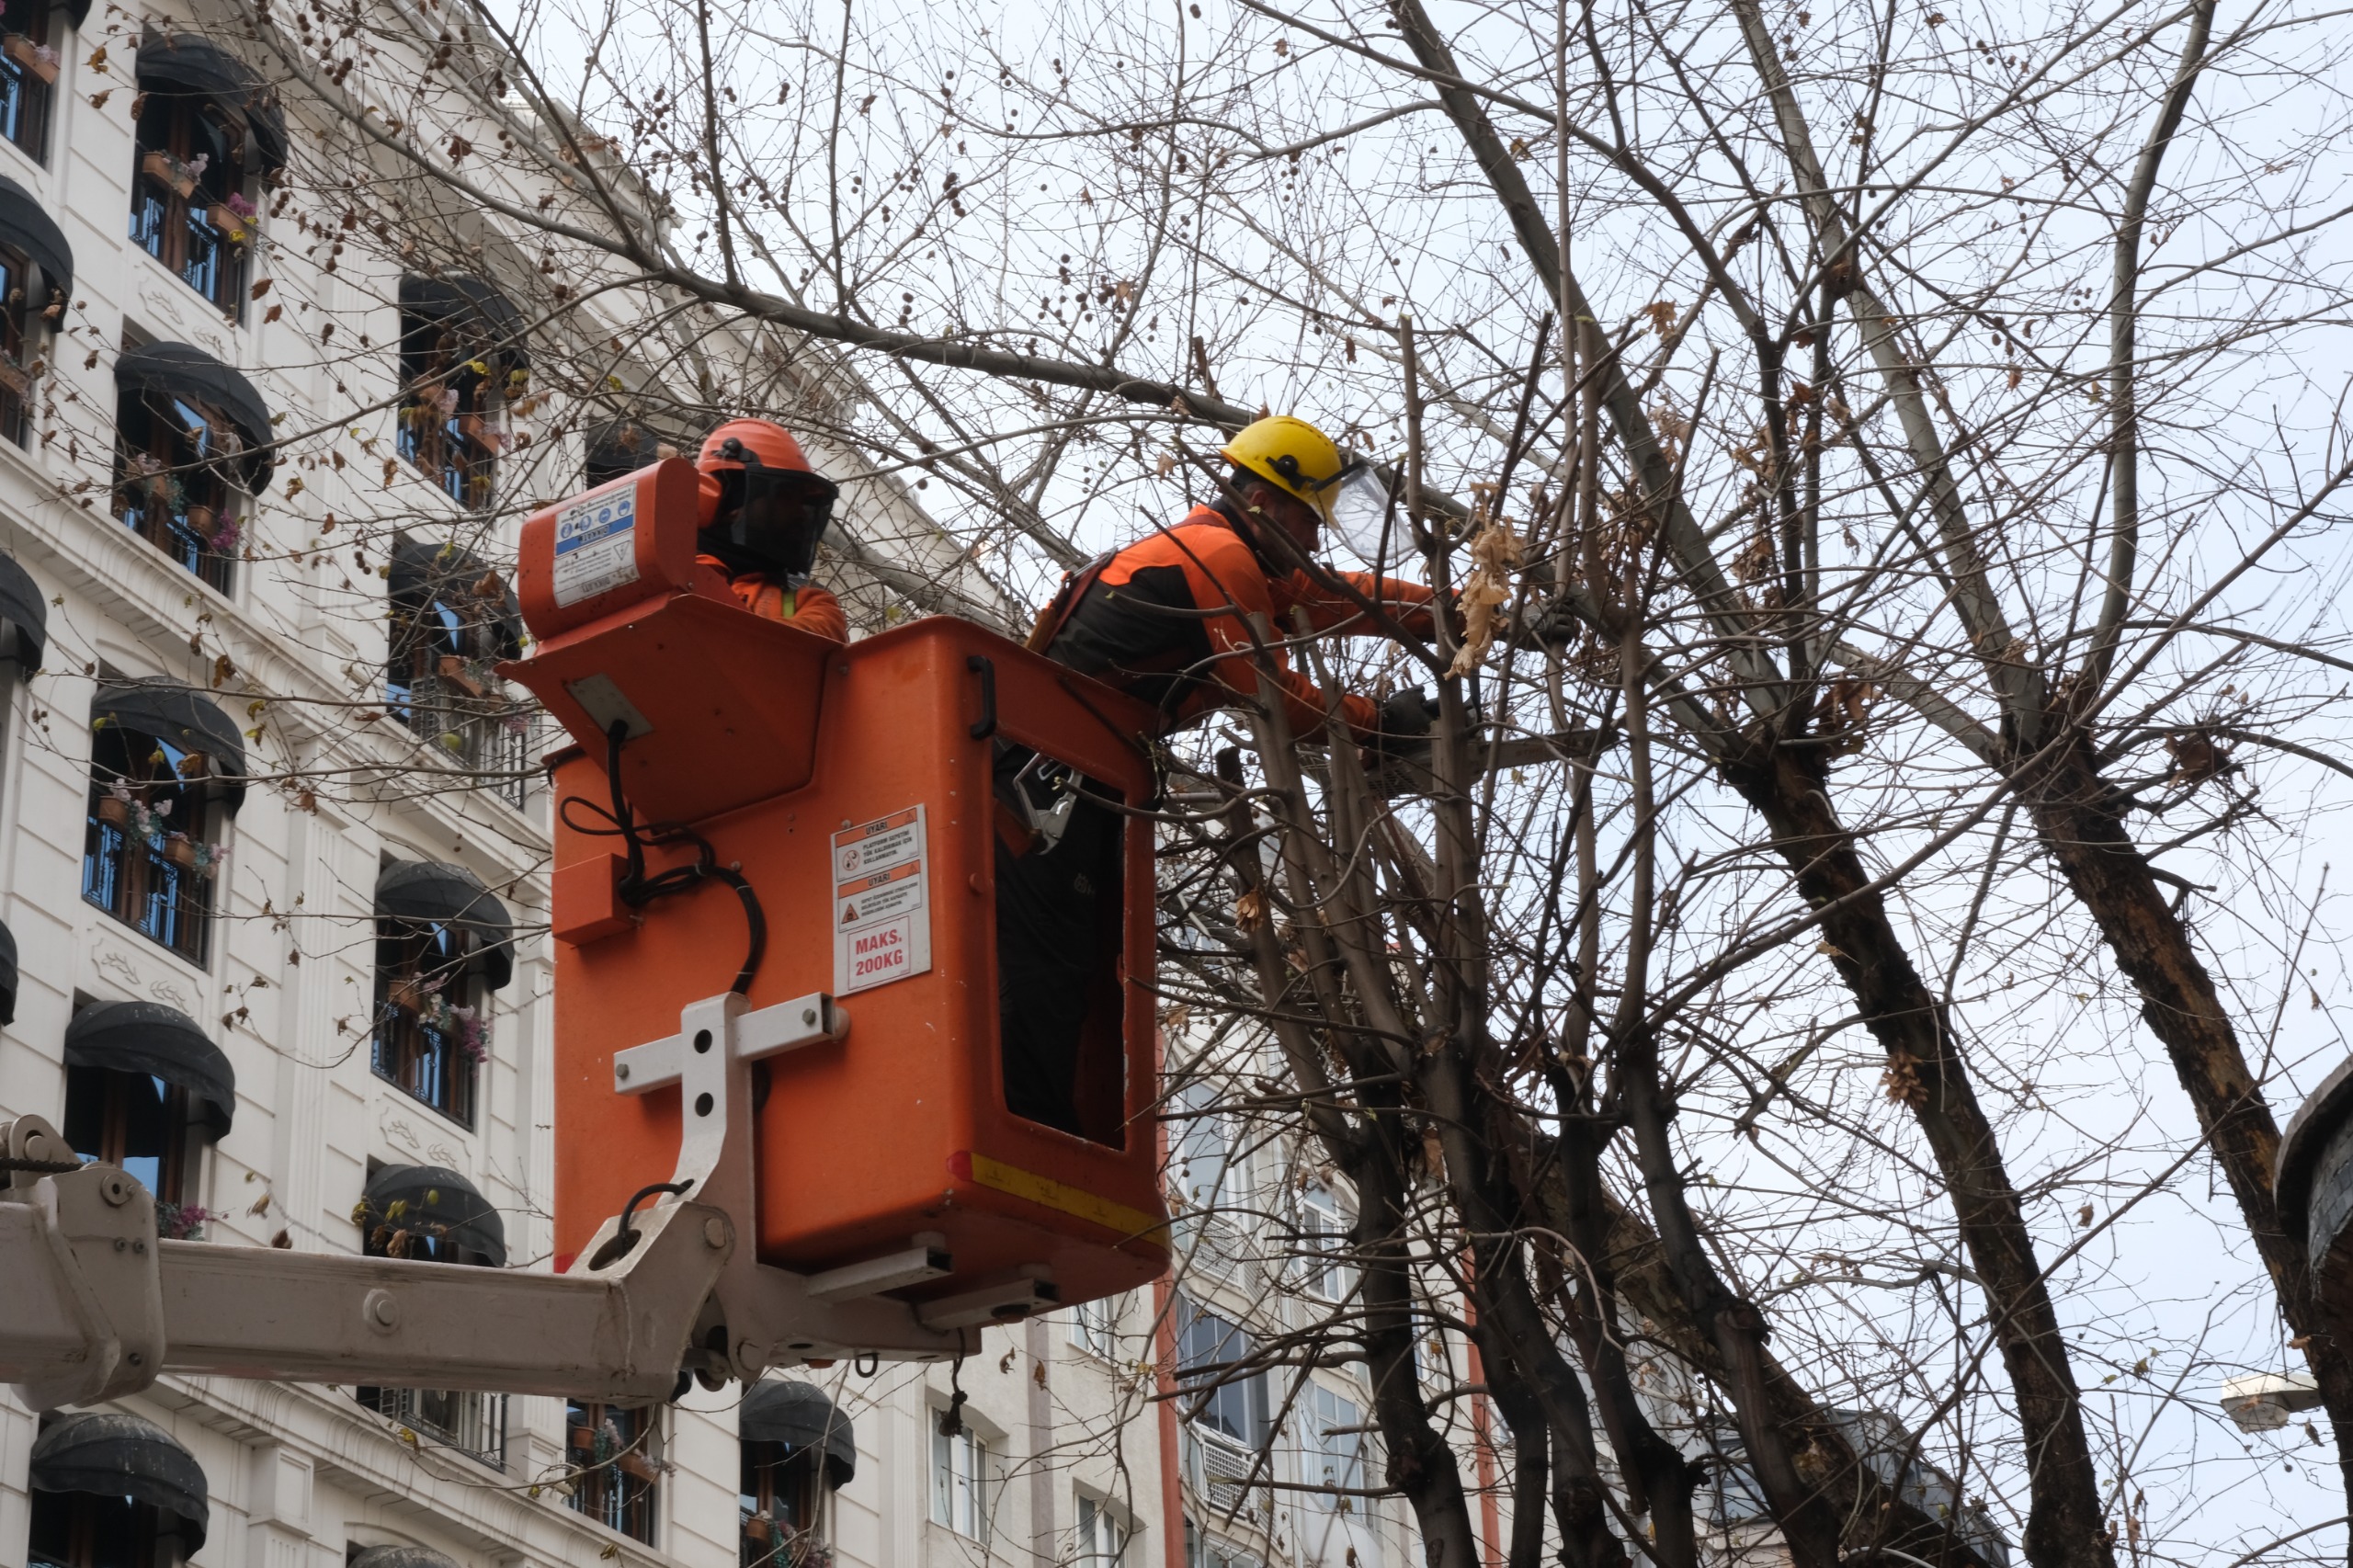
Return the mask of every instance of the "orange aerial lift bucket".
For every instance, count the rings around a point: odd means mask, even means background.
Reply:
[[[1015,1277],[1045,1282],[1040,1300],[1075,1303],[1135,1287],[1163,1272],[1168,1253],[1154,1136],[1153,833],[1108,807],[1143,805],[1152,790],[1145,709],[978,627],[948,618],[925,619],[846,648],[741,608],[716,571],[694,562],[695,471],[674,459],[534,515],[524,528],[518,588],[537,647],[504,672],[534,692],[576,739],[553,763],[557,1266],[563,1269],[635,1191],[669,1175],[681,1143],[679,1090],[616,1091],[615,1053],[674,1033],[683,1004],[728,990],[746,952],[746,910],[715,880],[632,908],[617,892],[626,865],[593,808],[610,809],[608,733],[623,729],[618,778],[637,821],[688,826],[756,892],[769,929],[749,1007],[829,992],[850,1018],[845,1037],[755,1063],[756,1243],[760,1261],[805,1273],[840,1269],[923,1244],[949,1254],[949,1272],[893,1292],[916,1302],[948,1300]],[[1000,1027],[996,869],[1007,775],[1030,753],[1077,774],[1108,831],[1097,879],[1110,884],[1073,1075],[1060,1128],[1009,1110]],[[691,847],[654,851],[648,871],[692,861]]]

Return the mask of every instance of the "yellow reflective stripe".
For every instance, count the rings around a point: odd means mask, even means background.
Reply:
[[[1165,1222],[1156,1217],[1050,1178],[1020,1169],[975,1153],[970,1155],[972,1179],[977,1184],[1094,1222],[1124,1236],[1153,1237],[1165,1230]]]

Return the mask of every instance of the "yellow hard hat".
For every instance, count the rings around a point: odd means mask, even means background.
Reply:
[[[1325,434],[1305,420],[1286,415],[1262,418],[1243,428],[1221,452],[1223,457],[1313,507],[1328,521],[1331,516],[1333,500],[1346,467],[1340,449]]]

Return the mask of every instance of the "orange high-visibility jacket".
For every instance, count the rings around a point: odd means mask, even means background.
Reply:
[[[747,573],[729,579],[730,590],[745,608],[765,618],[788,623],[836,642],[847,642],[847,618],[835,596],[824,588],[807,583],[794,590],[758,573]],[[724,570],[715,557],[699,556],[697,562]]]
[[[1045,646],[1048,656],[1160,707],[1165,733],[1213,709],[1232,706],[1236,695],[1255,700],[1259,682],[1245,616],[1265,615],[1279,641],[1296,635],[1294,610],[1303,610],[1313,630],[1372,635],[1381,630],[1353,601],[1318,587],[1303,571],[1274,572],[1222,510],[1200,506],[1173,528],[1155,533],[1116,553],[1078,597]],[[1429,588],[1367,573],[1335,573],[1415,636],[1433,634]],[[1312,681],[1290,668],[1279,645],[1272,651],[1289,722],[1298,735],[1313,734],[1325,725],[1325,697]],[[1370,736],[1379,713],[1370,699],[1352,694],[1340,699],[1340,716],[1358,740]]]

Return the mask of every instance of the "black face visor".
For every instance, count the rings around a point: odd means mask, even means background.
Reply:
[[[818,475],[796,470],[771,470],[753,461],[743,468],[719,471],[720,502],[714,523],[700,537],[705,552],[716,555],[734,573],[756,571],[789,577],[804,576],[813,567],[818,543],[829,521],[838,487]]]

